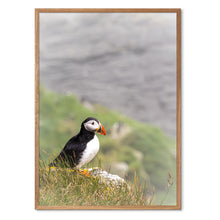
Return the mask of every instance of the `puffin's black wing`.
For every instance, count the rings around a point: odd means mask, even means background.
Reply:
[[[67,142],[62,150],[55,160],[50,164],[49,163],[50,168],[52,166],[67,166],[74,167],[78,164],[80,159],[81,159],[82,154],[86,147],[86,142],[81,140],[79,134],[73,137]]]

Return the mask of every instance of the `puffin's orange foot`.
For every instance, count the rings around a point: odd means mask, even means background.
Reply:
[[[91,177],[91,175],[87,169],[82,169],[84,170],[79,170],[79,173],[86,176],[87,177]]]

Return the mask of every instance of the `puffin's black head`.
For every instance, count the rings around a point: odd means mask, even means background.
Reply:
[[[82,122],[81,127],[86,129],[88,131],[92,132],[96,132],[103,135],[107,135],[106,134],[105,130],[103,126],[99,121],[98,119],[91,117],[90,117],[86,119]]]

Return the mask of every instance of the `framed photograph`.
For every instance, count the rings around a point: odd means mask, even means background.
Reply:
[[[35,9],[35,185],[35,209],[181,209],[181,9],[167,9]]]

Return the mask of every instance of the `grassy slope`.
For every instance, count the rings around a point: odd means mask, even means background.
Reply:
[[[41,169],[40,176],[40,205],[48,206],[49,205],[55,206],[70,205],[78,205],[87,206],[91,205],[96,206],[118,206],[139,205],[141,206],[150,204],[152,201],[151,197],[147,197],[142,189],[141,190],[140,184],[132,184],[130,188],[128,185],[122,185],[118,186],[114,185],[110,185],[105,183],[101,183],[98,178],[87,177],[82,175],[77,172],[70,172],[69,170],[60,168],[55,171],[48,171],[45,169]]]
[[[68,139],[78,132],[81,122],[87,117],[92,116],[98,118],[106,128],[107,136],[99,136],[101,147],[99,154],[92,163],[92,165],[97,166],[100,160],[102,169],[109,169],[114,162],[126,162],[128,165],[127,179],[133,180],[133,174],[136,172],[143,182],[151,183],[157,190],[165,190],[167,185],[167,174],[169,170],[175,178],[175,141],[169,138],[159,129],[149,125],[140,123],[111,110],[99,105],[95,105],[93,110],[90,110],[83,106],[76,97],[57,94],[46,90],[41,87],[40,90],[40,159],[46,161],[46,163],[54,158],[60,151]],[[117,122],[121,122],[130,128],[130,133],[121,139],[114,139],[110,136],[113,125]],[[137,152],[141,153],[142,157],[137,157]]]

